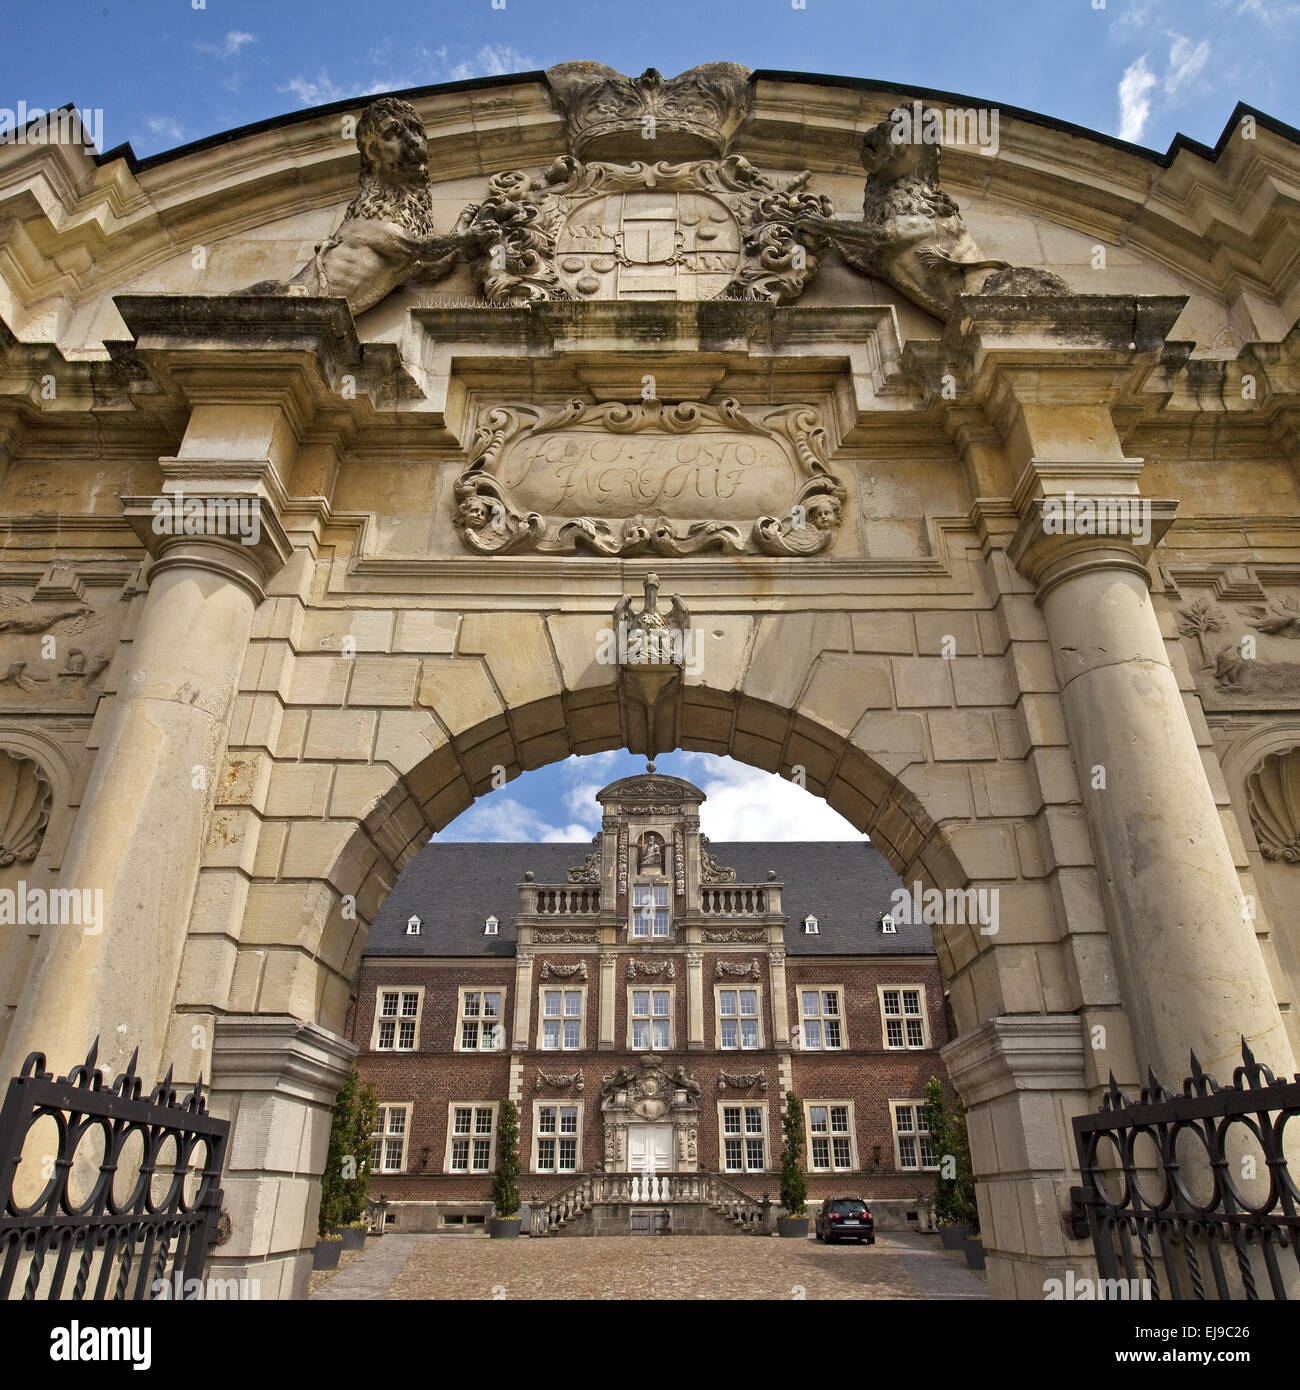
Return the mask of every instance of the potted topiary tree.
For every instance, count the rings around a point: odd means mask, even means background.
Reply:
[[[979,1236],[979,1216],[964,1108],[959,1101],[952,1107],[940,1079],[931,1076],[925,1087],[924,1121],[929,1131],[931,1145],[940,1162],[933,1201],[944,1248],[964,1251],[968,1266],[974,1269],[984,1269],[984,1251]]]
[[[492,1187],[494,1214],[489,1223],[490,1238],[518,1237],[522,1222],[518,1215],[521,1199],[517,1181],[520,1170],[518,1151],[518,1112],[514,1101],[507,1100],[502,1103],[497,1130],[497,1164]]]
[[[320,1251],[320,1257],[333,1262],[319,1267],[329,1268],[337,1264],[339,1250],[360,1248],[364,1243],[366,1228],[363,1217],[368,1195],[372,1137],[378,1126],[377,1094],[372,1084],[361,1086],[358,1072],[350,1072],[334,1102],[326,1167],[322,1175],[318,1227],[320,1239],[334,1248]]]
[[[809,1227],[806,1204],[807,1194],[806,1176],[800,1162],[805,1148],[805,1139],[802,1112],[796,1094],[792,1091],[787,1094],[786,1107],[782,1119],[784,1142],[781,1158],[781,1173],[780,1196],[784,1214],[778,1217],[778,1234],[782,1237],[807,1238]]]

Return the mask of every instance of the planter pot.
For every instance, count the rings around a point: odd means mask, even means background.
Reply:
[[[982,1240],[978,1237],[969,1237],[964,1241],[966,1262],[969,1269],[974,1270],[983,1270],[986,1266],[986,1255]]]
[[[941,1240],[943,1248],[950,1250],[961,1250],[964,1246],[965,1239],[970,1229],[968,1225],[960,1224],[940,1227]]]
[[[343,1241],[322,1241],[317,1242],[314,1248],[312,1267],[314,1271],[333,1269],[337,1268],[343,1247]]]
[[[809,1219],[805,1217],[798,1217],[780,1216],[777,1223],[779,1237],[801,1238],[806,1239],[809,1231]]]
[[[363,1248],[367,1232],[364,1227],[335,1227],[335,1233],[342,1235],[342,1250],[355,1250]]]
[[[501,1238],[511,1238],[519,1236],[523,1219],[519,1217],[502,1218],[493,1216],[489,1222],[489,1236],[494,1239]]]

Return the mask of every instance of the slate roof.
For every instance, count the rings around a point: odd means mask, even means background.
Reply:
[[[591,847],[585,843],[474,843],[432,842],[407,867],[378,915],[365,951],[366,956],[453,956],[512,957],[517,943],[513,920],[519,908],[518,883],[530,868],[539,883],[564,883],[567,869],[580,864]],[[787,916],[786,943],[790,955],[929,954],[934,951],[929,926],[899,921],[896,935],[883,935],[877,925],[900,881],[882,856],[869,844],[854,842],[713,842],[708,847],[720,865],[736,868],[737,882],[763,884],[770,868],[784,884],[783,909]],[[809,911],[819,919],[819,934],[806,935],[800,923]],[[499,936],[484,935],[484,921],[492,912],[500,919]],[[405,924],[413,913],[422,919],[421,935],[408,937]]]

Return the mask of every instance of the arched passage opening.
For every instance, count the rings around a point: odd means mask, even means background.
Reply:
[[[1045,996],[1059,933],[1048,909],[1013,857],[990,854],[990,843],[1012,844],[1015,824],[954,818],[942,795],[952,770],[935,765],[922,738],[909,744],[906,727],[888,726],[893,746],[870,746],[880,727],[847,728],[795,699],[786,707],[731,691],[687,686],[677,714],[676,742],[683,750],[716,753],[800,781],[868,836],[909,888],[958,896],[983,888],[1002,902],[992,933],[967,914],[940,914],[931,926],[959,1035],[944,1056],[966,1104],[995,1289],[1041,1298],[1041,1283],[1061,1262],[1087,1258],[1067,1237],[1061,1220],[1073,1174],[1068,1117],[1087,1105],[1081,1019]],[[270,987],[259,996],[284,1033],[297,1029],[295,1048],[333,1054],[331,1077],[341,1076],[353,1052],[341,1037],[369,926],[400,874],[429,839],[473,803],[521,773],[562,759],[625,746],[627,733],[616,684],[609,681],[511,704],[492,718],[455,722],[430,717],[393,748],[384,765],[347,779],[360,790],[351,806],[334,802],[312,841],[321,849],[316,873],[289,872],[307,867],[304,858],[282,858],[281,901],[305,901],[310,924],[297,941],[261,942],[256,968]],[[268,1029],[245,1014],[217,1022],[213,1088],[226,1109],[237,1112],[241,1077],[253,1069],[254,1033]],[[286,1290],[305,1267],[315,1177],[300,1146],[293,1181],[303,1182],[299,1247],[280,1231],[281,1249],[230,1251],[225,1262],[281,1261]],[[270,1140],[254,1139],[227,1175],[230,1198],[244,1206],[271,1180]],[[319,1096],[298,1104],[315,1115],[313,1141],[323,1159],[329,1077],[323,1075]]]

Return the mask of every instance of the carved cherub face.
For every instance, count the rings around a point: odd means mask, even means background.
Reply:
[[[490,519],[490,511],[485,502],[478,496],[471,496],[464,499],[459,505],[456,516],[456,524],[462,528],[478,530],[487,525]]]
[[[806,515],[808,524],[818,531],[827,532],[833,530],[839,525],[841,514],[841,505],[837,498],[828,495],[813,499],[807,504]]]
[[[427,144],[424,129],[417,112],[409,103],[392,98],[383,98],[367,107],[357,125],[357,142],[362,162],[362,176],[374,175],[388,182],[414,184],[427,180],[428,166]]]

